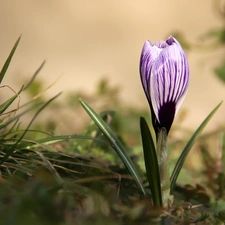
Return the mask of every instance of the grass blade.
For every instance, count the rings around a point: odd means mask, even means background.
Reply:
[[[67,135],[55,136],[51,136],[46,138],[40,139],[36,141],[31,140],[27,140],[27,142],[22,144],[18,145],[18,149],[24,149],[24,148],[28,149],[32,149],[36,148],[41,144],[49,145],[67,140],[75,139],[88,140],[99,142],[106,145],[109,144],[100,139],[91,137],[92,136],[80,135],[75,134],[73,135]],[[32,130],[28,130],[31,131],[35,132],[39,132],[41,131]],[[15,131],[14,133],[16,133]]]
[[[28,88],[33,82],[37,76],[44,66],[46,61],[44,60],[37,70],[35,72],[28,83],[23,89],[23,91],[27,89],[28,89]]]
[[[178,176],[181,170],[185,160],[188,154],[196,140],[199,136],[207,124],[218,109],[222,103],[222,102],[218,104],[206,118],[201,124],[198,128],[194,133],[184,148],[175,166],[172,174],[170,179],[171,181],[170,191],[172,192],[176,183]]]
[[[23,138],[29,129],[33,122],[40,113],[54,100],[62,93],[60,93],[58,94],[49,100],[41,106],[35,114],[34,116],[28,125],[26,129],[22,134],[18,140],[17,139],[16,143],[11,146],[5,146],[4,151],[6,153],[4,157],[0,160],[0,166],[8,159],[11,154],[15,151],[17,146]]]
[[[13,117],[5,122],[1,124],[0,125],[0,130],[4,129],[5,128],[14,121],[15,121],[21,117],[21,116],[34,109],[41,105],[43,103],[39,103],[35,104],[34,106],[32,106],[25,110],[21,113],[16,116]]]
[[[61,185],[65,182],[64,181],[59,174],[53,165],[41,152],[35,151],[34,151],[43,161],[44,162],[44,166],[52,173],[59,185]]]
[[[23,86],[19,91],[18,93],[17,93],[12,97],[2,104],[0,106],[0,114],[2,114],[14,101],[19,95],[23,89]]]
[[[158,161],[155,147],[150,131],[146,121],[142,116],[140,119],[140,124],[142,140],[144,156],[146,170],[149,183],[152,195],[153,204],[156,206],[162,206],[161,186],[160,181],[160,176],[158,164]]]
[[[2,68],[1,72],[0,73],[0,83],[1,83],[7,70],[13,56],[18,45],[21,38],[21,35],[17,40],[12,49],[5,63]]]
[[[127,153],[125,148],[113,132],[110,128],[98,114],[89,106],[83,101],[81,99],[79,100],[82,106],[91,118],[102,132],[105,136],[111,145],[111,146],[117,153],[121,159],[125,166],[129,172],[134,178],[134,180],[137,186],[142,192],[145,196],[146,194],[146,192],[143,185],[141,181],[141,179],[133,163]]]

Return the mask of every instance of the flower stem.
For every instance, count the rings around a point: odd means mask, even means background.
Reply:
[[[159,130],[157,141],[157,153],[158,161],[160,176],[161,183],[162,199],[163,206],[167,208],[172,204],[173,198],[174,197],[170,196],[170,181],[169,168],[168,161],[167,142],[167,132],[165,128],[164,127]]]

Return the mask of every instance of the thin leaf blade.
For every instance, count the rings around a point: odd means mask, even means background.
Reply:
[[[54,100],[62,93],[60,93],[58,94],[57,95],[53,97],[41,106],[37,111],[31,120],[27,127],[17,141],[11,146],[4,146],[6,147],[2,150],[6,153],[2,159],[0,161],[0,166],[12,155],[15,150],[17,146],[23,138],[28,131],[33,122],[40,113]]]
[[[133,163],[127,153],[125,148],[119,140],[114,133],[101,117],[86,103],[80,99],[79,101],[84,109],[88,114],[94,122],[102,132],[105,136],[111,145],[114,150],[115,150],[122,161],[129,172],[134,178],[134,180],[137,186],[142,192],[145,196],[146,194],[146,192],[144,187],[141,181],[140,175],[138,173]]]
[[[2,68],[0,74],[0,83],[1,83],[4,77],[10,63],[13,56],[20,41],[21,37],[21,35],[17,40],[12,49],[6,61],[5,62],[5,63]]]
[[[182,168],[186,158],[189,152],[194,144],[196,140],[199,136],[205,127],[216,112],[220,106],[221,106],[222,102],[216,106],[206,118],[200,125],[194,133],[184,148],[175,166],[172,174],[170,179],[171,181],[170,191],[172,192],[176,183],[177,179]]]
[[[152,195],[153,204],[156,206],[162,206],[162,201],[160,175],[159,169],[157,156],[155,146],[148,126],[146,121],[142,116],[140,119],[140,124],[142,140],[144,156],[146,171]]]
[[[0,105],[0,113],[1,115],[4,111],[5,113],[5,111],[14,101],[19,95],[21,92],[23,88],[23,86],[19,91],[18,93],[17,93],[13,96],[7,100],[7,101]]]

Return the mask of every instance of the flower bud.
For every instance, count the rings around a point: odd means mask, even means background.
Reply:
[[[173,122],[174,118],[178,111],[183,101],[186,94],[189,82],[189,68],[187,58],[180,44],[174,37],[170,36],[166,41],[159,41],[153,44],[149,41],[146,41],[143,47],[141,55],[140,64],[140,71],[141,81],[147,98],[150,106],[152,117],[152,123],[157,137],[159,129],[165,127],[168,134],[170,129]]]

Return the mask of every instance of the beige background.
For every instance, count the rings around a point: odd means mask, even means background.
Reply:
[[[132,104],[138,107],[148,107],[140,82],[138,69],[140,53],[144,42],[147,38],[153,42],[164,39],[175,32],[180,31],[190,41],[198,45],[197,41],[200,35],[212,28],[223,25],[214,6],[216,0],[144,0],[140,1],[130,0],[28,0],[0,0],[0,29],[1,33],[0,46],[0,65],[2,65],[16,39],[22,33],[22,39],[7,75],[3,82],[18,90],[23,76],[31,76],[44,59],[47,59],[47,63],[40,75],[39,79],[44,79],[46,86],[53,82],[58,76],[63,75],[59,82],[46,93],[50,96],[61,91],[67,92],[71,90],[78,91],[82,90],[91,93],[95,88],[98,81],[103,77],[107,77],[113,85],[119,85],[121,89],[121,96],[124,103]],[[187,97],[182,108],[188,110],[188,114],[183,126],[193,130],[206,116],[225,96],[225,86],[213,75],[212,68],[219,63],[224,53],[224,49],[218,49],[210,48],[206,49],[198,48],[192,48],[187,54],[189,59],[191,72],[191,83]],[[213,120],[208,129],[217,127],[225,122],[225,102]]]

